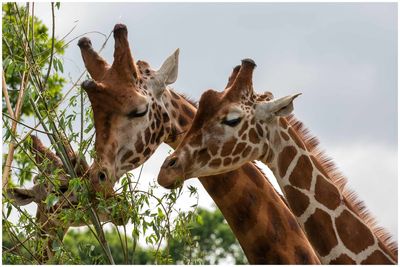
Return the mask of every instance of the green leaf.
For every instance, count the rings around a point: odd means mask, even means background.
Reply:
[[[58,197],[52,193],[48,195],[45,201],[46,206],[49,208],[54,206],[58,201]]]
[[[58,60],[59,59],[55,58],[53,60],[53,68],[56,70],[54,71],[58,71]]]
[[[204,224],[203,219],[201,215],[198,215],[196,218],[196,220],[199,225],[203,225]]]
[[[62,74],[63,73],[64,73],[63,65],[60,59],[59,61],[58,59],[57,64],[58,62],[58,67]]]
[[[53,240],[52,245],[52,249],[53,251],[57,251],[60,250],[60,242],[59,244],[58,240]]]
[[[159,206],[158,209],[158,216],[160,219],[164,219],[165,216],[163,212]]]
[[[7,216],[6,217],[8,218],[12,210],[12,205],[8,205],[7,212]]]

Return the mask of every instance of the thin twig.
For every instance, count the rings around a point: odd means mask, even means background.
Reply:
[[[42,90],[44,90],[46,86],[50,73],[52,66],[53,58],[54,54],[54,50],[55,38],[54,39],[55,31],[55,21],[54,6],[54,2],[51,3],[52,19],[52,27],[51,52],[50,57],[48,70],[43,82],[43,86]]]
[[[22,125],[34,131],[49,135],[53,135],[52,133],[36,129],[20,121],[19,121],[4,113],[1,114],[8,118],[12,120],[12,121]]]
[[[14,114],[14,110],[13,112],[11,105],[9,98],[7,87],[5,80],[5,78],[4,69],[2,72],[2,89],[3,95],[5,99],[7,109],[11,117],[15,118]]]
[[[13,115],[13,119],[18,120],[21,112],[22,108],[23,99],[25,94],[25,89],[27,82],[27,78],[30,72],[29,68],[28,71],[24,71],[22,76],[20,88],[18,96],[14,113],[9,115]],[[13,157],[14,159],[15,144],[14,142],[10,142],[7,155],[5,167],[3,171],[2,182],[2,188],[6,190],[8,182],[10,171],[10,167],[6,167],[12,165]],[[17,129],[17,124],[14,120],[12,124],[11,131],[13,133],[15,133]],[[24,68],[25,70],[28,63],[28,60],[26,56],[25,57]],[[26,50],[27,46],[29,45],[28,42],[25,42],[24,50]],[[29,18],[27,21],[27,27],[29,30]],[[28,10],[28,15],[29,13],[29,8]],[[3,87],[5,87],[4,85],[3,83]]]
[[[8,230],[8,231],[17,242],[30,254],[35,261],[39,264],[41,263],[39,259],[37,259],[33,253],[24,245],[18,237],[12,230],[10,227],[5,228]],[[4,211],[3,213],[3,218],[4,216]],[[4,221],[7,223],[8,223],[8,221]]]

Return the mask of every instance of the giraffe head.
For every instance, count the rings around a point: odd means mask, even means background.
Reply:
[[[269,152],[269,148],[274,140],[269,133],[279,126],[279,117],[287,116],[293,111],[293,100],[298,94],[272,100],[272,94],[268,93],[262,96],[256,95],[253,90],[252,81],[253,72],[256,65],[252,59],[243,59],[241,66],[236,67],[230,77],[226,88],[222,93],[211,90],[206,91],[201,97],[198,110],[191,127],[174,153],[167,158],[161,168],[158,178],[160,185],[169,188],[175,188],[187,178],[215,175],[236,169],[247,162],[265,157]]]
[[[179,49],[164,61],[160,69],[156,71],[151,69],[148,63],[141,61],[135,63],[130,51],[127,35],[126,25],[116,24],[113,31],[115,40],[114,61],[111,66],[93,50],[90,40],[85,37],[79,40],[78,44],[86,67],[93,79],[83,82],[82,87],[87,93],[92,106],[95,124],[96,138],[95,142],[96,158],[90,169],[90,179],[95,192],[102,192],[106,195],[111,195],[116,181],[125,173],[143,164],[163,141],[170,126],[170,122],[162,112],[162,105],[161,97],[167,85],[172,84],[177,78]]]
[[[70,177],[68,176],[60,158],[49,149],[45,147],[39,138],[31,134],[32,145],[30,149],[37,165],[41,166],[41,173],[34,177],[33,181],[34,185],[29,189],[13,187],[14,188],[7,188],[6,192],[9,199],[12,199],[14,204],[18,206],[24,206],[31,203],[36,203],[38,206],[38,212],[51,212],[44,202],[48,196],[48,195],[52,193],[56,195],[64,194],[68,201],[59,198],[58,204],[62,206],[67,206],[69,201],[72,205],[77,203],[77,197],[73,191],[68,191]],[[85,160],[83,159],[78,160],[77,154],[68,147],[67,148],[67,154],[79,176],[83,176],[88,167]],[[48,178],[57,180],[58,181],[49,182]],[[57,183],[58,189],[54,188]],[[57,172],[57,176],[53,174]]]

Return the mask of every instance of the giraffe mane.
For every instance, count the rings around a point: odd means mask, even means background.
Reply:
[[[315,157],[318,162],[327,174],[329,179],[335,184],[343,195],[349,208],[362,219],[362,220],[382,243],[397,259],[398,247],[391,234],[387,232],[387,230],[382,227],[378,226],[377,221],[370,212],[363,201],[359,199],[357,193],[353,190],[347,187],[347,179],[340,171],[332,159],[326,155],[324,151],[319,146],[319,140],[314,136],[310,132],[301,121],[300,121],[293,115],[291,115],[286,118],[289,124],[305,144],[307,148]]]
[[[198,107],[198,102],[194,100],[190,97],[183,93],[179,93],[177,92],[172,88],[167,88],[172,91],[173,91],[177,94],[182,97],[189,103],[194,107],[197,109]]]

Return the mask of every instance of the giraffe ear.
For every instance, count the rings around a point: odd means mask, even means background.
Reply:
[[[178,69],[179,53],[179,49],[176,49],[175,52],[166,59],[158,71],[156,75],[157,75],[160,81],[167,85],[174,83],[176,81],[178,74]]]
[[[18,206],[23,206],[31,203],[32,202],[36,202],[36,192],[35,192],[37,188],[34,187],[30,189],[18,188],[11,188],[7,189],[7,197],[10,199],[14,200],[14,202],[12,202]]]
[[[293,100],[300,95],[302,94],[301,93],[295,94],[276,99],[266,102],[262,102],[256,105],[256,115],[258,118],[263,120],[271,118],[275,116],[283,117],[287,116],[291,114],[294,108],[293,104]]]

